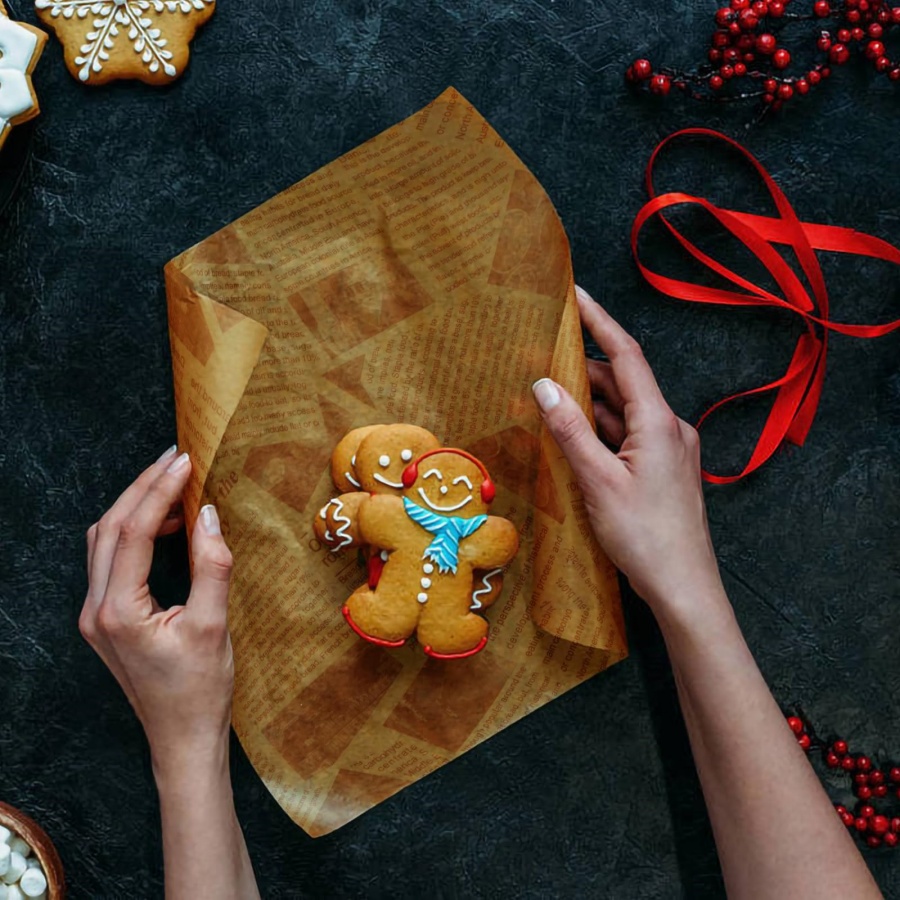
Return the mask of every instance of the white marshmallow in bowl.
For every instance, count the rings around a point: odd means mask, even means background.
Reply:
[[[10,866],[12,852],[8,845],[4,843],[0,843],[0,878],[6,875]],[[0,896],[0,900],[4,900],[4,898]]]
[[[12,832],[7,828],[1,825],[0,826],[0,844],[4,844],[8,843],[12,836]]]
[[[22,893],[28,898],[36,898],[42,896],[46,890],[47,886],[47,880],[43,872],[40,868],[28,868],[23,874],[19,882],[19,887]]]
[[[27,869],[27,864],[24,856],[20,853],[16,851],[11,851],[8,870],[2,877],[2,881],[9,885],[15,885]]]
[[[28,843],[19,836],[12,836],[8,843],[11,850],[19,853],[26,858],[30,856],[32,849]]]

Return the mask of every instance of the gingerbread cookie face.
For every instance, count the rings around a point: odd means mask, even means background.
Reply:
[[[371,493],[401,494],[404,489],[402,478],[404,470],[423,453],[440,447],[440,443],[436,437],[424,428],[406,424],[396,424],[379,428],[364,438],[357,451],[355,467],[362,490]]]
[[[403,475],[404,490],[403,495],[406,500],[439,516],[451,516],[467,518],[485,514],[494,496],[494,486],[480,464],[467,454],[460,451],[441,450],[434,453],[426,453],[407,468]]]
[[[352,430],[338,443],[332,455],[331,466],[332,479],[335,486],[340,492],[345,493],[360,490],[361,486],[356,470],[356,455],[361,442],[370,434],[380,428],[387,427],[382,425],[374,425],[360,427]]]
[[[85,84],[98,85],[121,79],[137,79],[150,84],[167,84],[183,74],[189,59],[189,44],[197,30],[214,12],[216,0],[35,0],[35,8],[41,21],[51,27],[63,46],[66,64],[71,74]]]
[[[0,2],[0,149],[13,127],[37,116],[40,110],[31,79],[31,75],[44,48],[47,38],[45,33],[34,27],[9,19]]]

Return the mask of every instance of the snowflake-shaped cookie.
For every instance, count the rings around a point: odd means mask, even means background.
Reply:
[[[31,74],[43,50],[48,35],[34,27],[9,19],[0,2],[0,149],[14,125],[24,122],[38,115],[40,110],[31,79]]]
[[[198,27],[212,15],[216,0],[34,0],[39,19],[51,26],[64,47],[66,63],[70,73],[84,83],[100,84],[119,79],[138,79],[151,84],[169,83],[183,73],[189,58],[189,43]]]

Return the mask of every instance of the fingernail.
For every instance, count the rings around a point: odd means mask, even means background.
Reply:
[[[175,474],[183,470],[189,461],[189,456],[187,453],[183,453],[175,459],[168,467],[167,471],[172,474]]]
[[[157,461],[157,464],[164,462],[175,454],[177,450],[177,444],[167,449],[159,458]]]
[[[200,512],[202,526],[205,532],[210,535],[221,535],[220,521],[216,510],[213,505],[205,505]]]
[[[543,412],[547,412],[556,407],[559,403],[561,398],[557,385],[549,378],[542,378],[533,384],[532,389],[537,403]]]
[[[585,301],[594,302],[592,297],[585,289],[578,285],[576,285],[575,288],[576,294],[580,300]]]

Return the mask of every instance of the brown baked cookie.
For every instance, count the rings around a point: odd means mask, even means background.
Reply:
[[[359,531],[359,509],[362,502],[366,499],[367,495],[361,492],[345,493],[330,500],[319,512],[314,521],[314,532],[318,540],[331,551],[335,552],[354,546],[360,546],[361,542]]]
[[[518,534],[510,521],[487,514],[495,489],[483,464],[463,450],[441,448],[421,454],[402,474],[403,496],[384,494],[369,497],[359,508],[361,539],[391,552],[376,588],[365,585],[351,595],[343,610],[347,622],[364,639],[384,646],[399,647],[415,632],[427,655],[445,659],[463,658],[479,652],[487,644],[488,622],[473,610],[474,570],[491,570],[506,565],[518,550]]]
[[[402,474],[411,462],[425,452],[440,447],[440,441],[430,432],[418,426],[406,424],[393,424],[373,431],[362,440],[357,449],[355,467],[362,490],[371,493],[386,493],[400,495],[403,491]]]
[[[333,483],[340,493],[345,493],[360,490],[361,486],[355,468],[356,454],[362,440],[374,431],[387,426],[377,425],[363,426],[352,430],[345,435],[334,449],[331,460],[331,471]]]
[[[182,75],[189,61],[189,44],[198,28],[213,15],[216,0],[35,0],[35,9],[42,22],[51,27],[63,46],[65,61],[71,75],[86,84],[99,85],[121,79],[136,79],[155,85],[170,83]]]
[[[42,31],[30,25],[10,19],[0,1],[0,149],[14,126],[25,122],[37,116],[40,111],[38,100],[33,87],[31,75],[42,53],[48,36]]]

